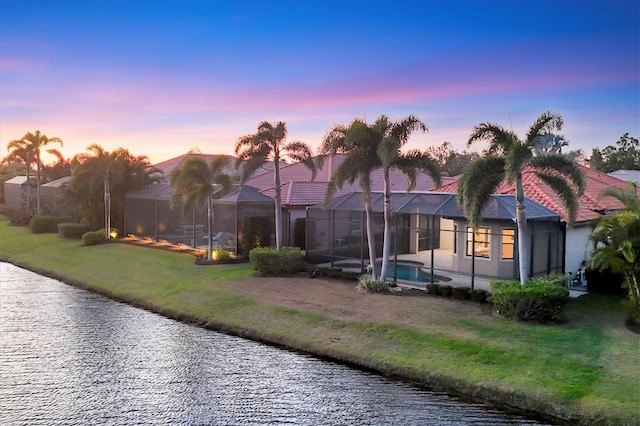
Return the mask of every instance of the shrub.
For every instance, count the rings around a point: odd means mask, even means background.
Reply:
[[[387,282],[383,280],[375,279],[370,275],[362,275],[358,281],[357,290],[362,292],[369,293],[385,293],[389,291],[389,286]]]
[[[438,295],[439,294],[439,290],[440,284],[434,283],[428,283],[426,286],[428,294],[434,295]]]
[[[438,295],[445,297],[451,297],[453,289],[453,287],[449,285],[441,285],[438,289]]]
[[[221,249],[215,249],[212,254],[212,258],[215,260],[222,261],[230,260],[231,258],[231,254],[229,251]],[[205,249],[205,258],[207,253]]]
[[[249,258],[252,268],[257,271],[259,275],[264,276],[268,275],[277,276],[288,273],[293,273],[302,271],[305,267],[305,262],[300,249],[298,248],[284,247],[281,251],[271,248],[254,248],[249,253]]]
[[[84,224],[73,222],[65,222],[58,224],[58,232],[62,237],[70,239],[78,239],[82,238],[82,235],[90,230],[89,226]]]
[[[482,289],[472,289],[470,292],[471,301],[472,300],[476,302],[485,303],[487,302],[488,294],[486,290]]]
[[[465,287],[454,287],[452,290],[452,297],[455,299],[462,300],[466,300],[470,298],[470,289],[469,289]]]
[[[29,223],[30,228],[32,233],[36,234],[43,233],[58,233],[58,226],[60,223],[69,222],[73,220],[73,218],[66,216],[42,215],[40,216],[36,216],[31,219]]]
[[[99,229],[101,230],[86,232],[82,236],[83,245],[88,246],[99,244],[105,241],[105,229]]]
[[[569,301],[569,290],[563,285],[558,285],[555,277],[537,277],[531,279],[524,287],[517,281],[498,280],[491,283],[492,292],[488,298],[498,314],[510,318],[515,318],[525,321],[542,321],[559,320],[564,308]]]

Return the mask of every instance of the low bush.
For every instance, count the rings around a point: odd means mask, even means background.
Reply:
[[[472,301],[483,303],[487,303],[488,294],[486,290],[482,289],[472,289],[470,292],[470,297]]]
[[[465,287],[454,287],[452,290],[452,298],[459,300],[468,300],[470,297],[470,289]]]
[[[344,270],[338,267],[313,267],[309,272],[311,277],[323,277],[328,278],[339,279],[349,281],[358,281],[361,276],[361,273],[356,271]]]
[[[439,294],[439,290],[440,284],[434,283],[428,283],[426,286],[428,294],[433,295],[437,295]]]
[[[300,249],[291,247],[284,247],[279,251],[273,248],[263,248],[259,247],[252,249],[249,253],[249,260],[252,267],[260,276],[279,276],[285,274],[295,273],[305,270],[305,265],[304,258]]]
[[[369,293],[385,293],[389,291],[389,284],[384,280],[375,279],[370,275],[362,275],[358,281],[357,290],[362,292]]]
[[[90,231],[90,227],[84,224],[73,222],[65,222],[58,224],[58,232],[62,237],[70,239],[81,239],[83,234]]]
[[[30,228],[32,233],[36,234],[43,233],[58,233],[58,225],[61,223],[74,221],[72,217],[66,216],[42,215],[40,216],[36,216],[31,219],[29,223]]]
[[[453,287],[449,285],[441,285],[438,289],[438,295],[445,297],[451,297],[453,289]]]
[[[493,305],[496,312],[500,315],[510,318],[515,318],[525,321],[559,321],[564,308],[569,301],[569,291],[564,285],[564,276],[561,280],[562,284],[558,284],[558,278],[554,276],[534,277],[524,286],[517,281],[497,280],[491,283],[492,291],[488,299]]]
[[[104,243],[105,239],[105,229],[99,229],[101,230],[87,232],[82,235],[82,239],[83,245],[88,246]]]

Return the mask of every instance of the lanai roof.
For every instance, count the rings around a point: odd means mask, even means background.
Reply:
[[[427,192],[423,193],[391,193],[391,207],[393,212],[398,213],[435,215],[450,218],[465,218],[464,211],[457,203],[455,194],[447,193]],[[510,220],[515,221],[515,198],[510,195],[494,195],[484,211],[482,217],[487,220]],[[335,198],[329,202],[325,208],[329,210],[356,211],[363,211],[362,197],[360,192],[353,192]],[[527,198],[525,202],[527,220],[560,220],[559,214]],[[383,212],[383,194],[374,194],[372,200],[373,212]],[[323,209],[323,207],[319,205],[313,208]]]

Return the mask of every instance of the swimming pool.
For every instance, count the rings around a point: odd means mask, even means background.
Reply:
[[[395,277],[399,280],[428,283],[433,282],[450,281],[450,278],[433,274],[433,281],[432,281],[430,273],[424,270],[422,264],[397,263],[390,262],[386,278],[391,279]],[[335,264],[336,267],[347,268],[355,268],[359,269],[361,266],[359,263],[349,262]],[[376,264],[376,274],[379,274],[381,269],[381,264]]]

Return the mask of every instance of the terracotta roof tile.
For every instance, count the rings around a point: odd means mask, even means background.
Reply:
[[[578,209],[575,220],[576,223],[592,221],[601,218],[603,212],[619,210],[625,207],[621,202],[611,197],[606,197],[597,202],[597,195],[606,187],[624,187],[627,182],[590,168],[583,166],[579,166],[582,171],[585,182],[585,191],[578,201]],[[563,220],[566,220],[566,212],[560,199],[553,191],[536,176],[532,168],[523,169],[523,184],[526,197],[560,214]],[[515,184],[509,184],[503,181],[497,189],[496,194],[515,194]],[[440,192],[457,192],[457,180],[435,189]]]

